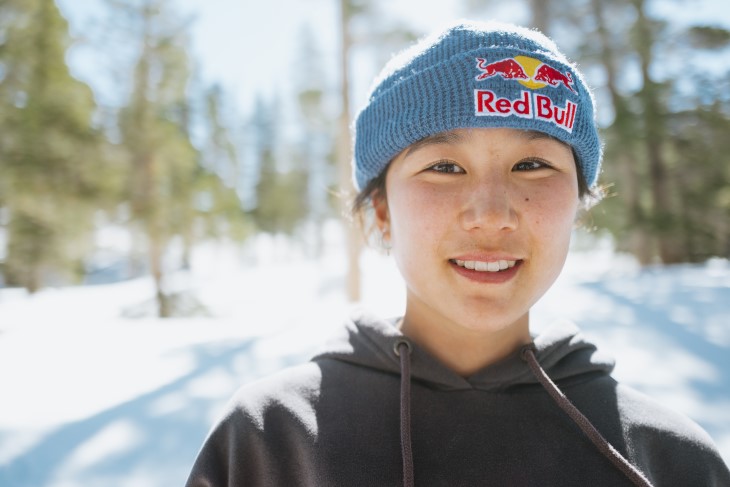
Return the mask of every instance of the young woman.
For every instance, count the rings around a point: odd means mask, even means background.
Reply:
[[[358,211],[368,212],[406,282],[407,296],[403,317],[389,321],[366,315],[352,317],[324,351],[310,362],[241,388],[207,439],[191,472],[187,486],[613,486],[730,486],[730,474],[709,437],[699,426],[611,378],[613,363],[587,342],[573,325],[557,324],[534,338],[529,331],[529,310],[554,282],[564,264],[577,211],[597,180],[601,155],[592,96],[579,73],[550,40],[537,32],[502,24],[461,23],[419,43],[387,64],[357,120],[354,164]]]

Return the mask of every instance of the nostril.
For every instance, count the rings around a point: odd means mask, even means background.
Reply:
[[[470,230],[475,229],[492,230],[515,229],[518,223],[518,218],[509,192],[505,191],[485,191],[475,191],[465,203],[460,216],[461,223],[464,228]]]

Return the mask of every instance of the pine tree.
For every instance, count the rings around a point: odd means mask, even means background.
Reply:
[[[195,189],[196,228],[200,229],[196,238],[218,238],[226,236],[238,241],[245,239],[253,230],[253,224],[244,214],[239,194],[243,180],[241,168],[240,151],[237,147],[231,129],[236,126],[237,114],[221,87],[215,84],[201,92],[202,103],[198,123],[204,132],[201,153],[200,167],[197,173]]]
[[[136,232],[143,236],[149,268],[155,283],[158,312],[161,317],[172,316],[174,310],[165,279],[167,271],[164,264],[165,254],[174,236],[186,234],[194,221],[193,190],[198,169],[198,154],[189,137],[190,107],[186,92],[190,76],[187,33],[181,20],[176,17],[171,3],[166,0],[141,0],[140,2],[110,3],[112,7],[131,20],[126,27],[137,44],[137,54],[132,73],[130,96],[127,104],[119,111],[119,126],[122,137],[122,146],[129,162],[126,197],[130,203],[132,224]]]
[[[209,88],[200,83],[195,64],[189,52],[188,20],[179,15],[173,0],[105,0],[113,20],[108,30],[125,40],[123,48],[117,45],[118,64],[129,67],[120,71],[124,92],[130,94],[117,111],[117,126],[122,154],[127,166],[121,199],[129,208],[129,226],[137,246],[133,254],[146,256],[147,267],[155,283],[158,313],[160,317],[175,316],[177,299],[168,282],[169,273],[180,268],[189,268],[193,248],[201,239],[231,235],[240,240],[249,233],[251,225],[245,217],[238,194],[239,162],[236,148],[231,139],[228,121],[222,116],[223,92],[215,87]],[[171,245],[175,242],[183,243],[181,261],[170,261]]]
[[[102,136],[93,124],[95,105],[93,95],[89,87],[72,77],[65,62],[65,54],[71,42],[67,23],[52,0],[5,1],[0,7],[0,27],[2,42],[0,49],[0,161],[0,203],[7,216],[7,246],[3,272],[6,284],[26,287],[31,293],[50,283],[62,283],[70,279],[79,279],[83,274],[83,259],[91,244],[96,200],[102,197],[109,179],[101,148]]]
[[[258,98],[254,112],[253,125],[255,137],[256,154],[259,169],[256,190],[256,205],[252,213],[257,226],[262,231],[273,234],[280,233],[291,235],[308,213],[308,172],[298,159],[285,165],[282,163],[284,148],[279,146],[280,136],[277,130],[278,104],[274,102],[269,104]],[[294,155],[289,153],[286,158],[290,158]]]
[[[605,226],[615,235],[620,249],[632,251],[643,264],[658,261],[665,263],[694,261],[727,252],[727,206],[723,218],[706,220],[705,215],[719,216],[713,195],[730,181],[722,169],[724,138],[716,135],[728,113],[728,101],[722,91],[708,92],[705,87],[720,86],[728,74],[711,75],[695,68],[687,69],[687,62],[675,69],[663,60],[680,55],[695,63],[702,58],[697,49],[721,47],[728,44],[727,30],[720,28],[692,27],[688,30],[649,16],[650,7],[645,0],[616,1],[609,5],[592,0],[594,17],[601,33],[602,63],[606,73],[615,115],[613,122],[605,131],[607,142],[605,164],[607,180],[617,182],[612,190],[617,195],[605,201],[596,221]],[[628,70],[627,65],[636,68],[639,88],[632,90],[617,88]],[[712,32],[709,45],[692,45],[687,41],[692,32]],[[607,14],[635,17],[634,24],[610,23],[603,18]],[[692,75],[691,84],[684,70],[702,75]],[[658,64],[666,71],[659,78]],[[628,39],[629,43],[619,43],[616,39]],[[616,49],[623,44],[624,51]]]

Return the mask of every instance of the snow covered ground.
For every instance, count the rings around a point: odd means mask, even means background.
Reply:
[[[158,320],[150,316],[152,285],[147,278],[112,284],[46,290],[31,297],[16,289],[0,289],[0,487],[156,487],[182,485],[209,426],[238,385],[291,364],[306,360],[349,311],[343,292],[342,254],[336,227],[331,229],[324,257],[314,260],[305,258],[306,250],[279,239],[261,237],[241,251],[212,244],[196,253],[192,273],[176,275],[174,285],[199,306],[198,317]],[[575,320],[587,334],[618,359],[615,376],[689,415],[710,432],[730,464],[730,262],[715,259],[703,265],[640,269],[631,258],[614,254],[609,244],[578,237],[561,278],[532,312],[535,330],[556,318]],[[364,293],[362,305],[387,316],[398,314],[404,294],[398,273],[388,258],[369,250],[363,257]]]

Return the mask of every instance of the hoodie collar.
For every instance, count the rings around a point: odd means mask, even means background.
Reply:
[[[313,360],[329,358],[389,373],[400,374],[400,362],[393,348],[403,335],[396,325],[397,319],[383,320],[360,310],[353,315]],[[461,390],[476,389],[490,391],[503,390],[517,385],[536,384],[536,379],[519,355],[519,350],[502,360],[486,367],[467,378],[463,378],[448,368],[420,346],[412,342],[411,373],[413,380],[426,384],[435,389],[448,390]],[[596,346],[588,341],[573,322],[558,321],[533,338],[536,349],[537,358],[552,379],[556,381],[594,372],[608,374],[613,370],[614,361],[598,351]]]

